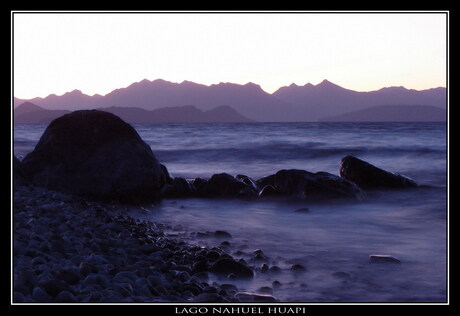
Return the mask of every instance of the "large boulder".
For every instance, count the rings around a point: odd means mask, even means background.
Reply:
[[[379,168],[367,162],[352,156],[347,156],[342,159],[339,171],[339,175],[345,179],[347,179],[355,183],[360,187],[364,189],[373,189],[384,188],[391,189],[417,187],[416,182],[411,179],[399,174],[390,172]]]
[[[33,151],[24,158],[21,165],[23,171],[33,184],[55,190],[69,193],[96,200],[113,200],[124,203],[152,202],[158,199],[160,191],[166,180],[163,169],[157,160],[151,149],[141,138],[133,127],[111,113],[95,110],[81,110],[64,115],[52,121],[46,129]]]
[[[21,161],[15,156],[13,156],[13,187],[15,192],[19,186],[23,186],[30,185],[30,183],[26,178],[24,174]]]

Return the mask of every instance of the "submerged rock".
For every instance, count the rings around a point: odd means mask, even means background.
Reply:
[[[401,262],[400,260],[390,255],[370,255],[369,257],[369,261],[372,263],[393,263],[400,264]]]
[[[234,274],[236,278],[252,278],[254,275],[253,271],[246,265],[242,263],[227,258],[223,258],[218,260],[209,267],[209,271],[218,274],[226,274],[224,275]]]
[[[161,189],[166,181],[164,170],[158,162],[149,145],[144,142],[133,127],[111,113],[95,110],[81,110],[64,115],[51,122],[41,137],[34,150],[25,157],[22,162],[22,170],[33,184],[54,190],[61,191],[96,200],[114,200],[127,203],[136,202],[148,202],[158,200]]]
[[[379,168],[367,162],[352,156],[346,156],[341,161],[339,172],[340,177],[351,181],[355,183],[360,187],[364,189],[389,188],[408,188],[417,186],[416,182],[411,179],[399,174],[390,172]]]

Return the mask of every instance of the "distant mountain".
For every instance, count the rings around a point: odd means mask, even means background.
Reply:
[[[30,102],[25,102],[17,107],[13,112],[14,116],[14,123],[32,124],[34,123],[47,124],[56,118],[65,114],[69,113],[71,111],[63,110],[48,110]]]
[[[81,109],[85,109],[94,108],[99,101],[104,97],[102,95],[96,94],[92,96],[87,95],[76,89],[59,96],[55,95],[57,94],[52,94],[44,98],[37,97],[29,100],[14,98],[14,102],[15,106],[23,103],[26,101],[28,101],[39,106],[49,109],[69,110],[71,111]]]
[[[228,106],[220,106],[207,111],[198,110],[195,106],[186,106],[163,108],[151,111],[139,108],[123,107],[115,107],[101,108],[98,110],[106,111],[115,114],[125,121],[131,123],[179,123],[224,122],[251,122],[253,121],[241,115],[232,108]],[[71,112],[66,110],[48,110],[41,107],[30,102],[26,102],[14,109],[14,123],[48,123],[60,116]]]
[[[442,122],[447,120],[447,114],[446,110],[438,107],[432,106],[406,105],[395,106],[395,105],[376,106],[335,116],[326,117],[319,120],[325,122],[400,122],[431,121]]]
[[[324,80],[318,85],[307,84],[303,86],[292,85],[278,89],[272,95],[283,101],[292,104],[300,117],[316,120],[328,116],[340,115],[348,112],[360,110],[374,106],[387,105],[411,105],[418,104],[435,106],[446,109],[446,89],[441,87],[432,89],[422,90],[412,90],[401,87],[389,87],[374,91],[366,92],[359,92],[343,88],[328,81]]]
[[[254,121],[243,116],[229,106],[220,106],[207,111],[203,111],[192,105],[185,105],[187,106],[169,107],[152,110],[147,110],[139,108],[121,107],[117,107],[99,108],[99,110],[110,112],[118,116],[127,122],[132,123],[203,123],[216,122],[220,123],[227,122],[252,122]]]
[[[76,89],[61,96],[51,95],[44,98],[36,98],[29,100],[14,98],[15,106],[27,101],[48,109],[60,109],[67,110],[116,107],[121,108],[136,108],[148,110],[194,105],[198,110],[208,111],[222,105],[227,105],[246,118],[258,121],[316,121],[322,117],[340,115],[348,112],[362,110],[369,107],[384,105],[411,105],[415,104],[435,106],[446,109],[446,89],[442,87],[424,90],[412,90],[401,87],[389,87],[374,91],[362,92],[346,89],[326,80],[316,85],[308,84],[301,86],[293,84],[279,89],[271,94],[263,91],[259,85],[252,83],[243,84],[221,83],[208,86],[188,81],[175,83],[159,79],[151,81],[145,79],[140,82],[136,82],[124,88],[116,89],[103,96],[99,95],[89,96]]]

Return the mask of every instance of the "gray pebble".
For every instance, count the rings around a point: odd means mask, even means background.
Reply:
[[[32,292],[32,298],[37,302],[52,302],[52,300],[51,296],[47,294],[45,290],[44,290],[40,287],[35,287]]]
[[[78,301],[76,297],[71,293],[68,291],[61,291],[57,296],[55,299],[55,302],[58,303],[71,303],[76,302]]]

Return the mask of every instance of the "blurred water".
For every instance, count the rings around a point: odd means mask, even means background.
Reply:
[[[271,286],[275,279],[283,284],[280,288],[273,288],[273,294],[284,302],[443,302],[446,298],[447,269],[446,265],[447,183],[447,162],[446,123],[229,123],[225,124],[133,124],[137,131],[151,147],[160,162],[166,165],[171,175],[189,178],[202,177],[206,178],[216,173],[245,174],[256,179],[276,172],[281,169],[302,169],[314,172],[325,171],[337,174],[341,157],[353,155],[384,169],[409,176],[423,186],[415,189],[394,191],[374,191],[361,202],[347,203],[307,203],[303,201],[288,201],[205,200],[201,199],[165,200],[159,205],[150,209],[150,215],[137,215],[169,224],[172,228],[171,233],[178,234],[190,242],[211,246],[219,245],[222,240],[194,238],[196,232],[224,230],[232,234],[230,252],[243,251],[249,255],[238,255],[248,261],[252,251],[259,248],[269,257],[269,265],[278,265],[283,271],[279,274],[260,274],[252,281],[237,284],[243,289],[257,292],[261,286]],[[32,150],[46,126],[40,125],[16,125],[14,129],[14,153],[21,157]],[[368,257],[372,254],[386,254],[396,256],[402,263],[397,265],[371,264]],[[287,269],[296,262],[307,267],[308,272],[296,274]],[[297,209],[308,207],[307,213],[296,213]]]

